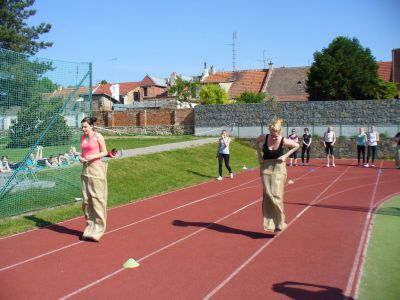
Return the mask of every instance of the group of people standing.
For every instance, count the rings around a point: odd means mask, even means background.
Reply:
[[[297,152],[300,147],[295,128],[286,139],[282,134],[282,128],[283,120],[279,118],[273,120],[269,126],[269,134],[262,134],[256,139],[258,158],[260,165],[260,172],[263,188],[262,210],[264,231],[281,231],[287,227],[283,206],[283,196],[287,177],[286,160],[290,157],[289,166],[297,165]],[[99,133],[94,131],[95,118],[86,117],[81,122],[83,134],[81,140],[82,154],[78,157],[83,166],[81,178],[83,199],[82,209],[86,220],[86,227],[81,238],[95,241],[99,241],[105,232],[106,226],[107,192],[107,163],[100,159],[109,155],[103,136]],[[359,165],[362,155],[364,167],[367,167],[371,156],[371,166],[374,166],[377,144],[379,140],[379,134],[374,126],[367,135],[361,127],[357,140],[357,154]],[[223,130],[219,140],[217,154],[219,174],[218,180],[222,180],[222,166],[223,161],[232,179],[234,177],[229,163],[230,159],[230,149],[231,140],[226,130]],[[335,167],[334,154],[334,146],[336,142],[336,133],[329,126],[323,137],[323,142],[327,157],[327,168],[332,162],[332,167]],[[306,165],[309,163],[312,138],[308,128],[304,128],[302,144],[302,164]],[[397,166],[400,167],[400,132],[396,136],[398,144]],[[365,149],[368,145],[368,151],[367,160],[365,164]],[[290,150],[285,153],[284,148],[288,148]]]
[[[358,165],[361,165],[365,167],[375,167],[375,160],[377,152],[377,145],[380,139],[375,126],[371,126],[371,132],[365,133],[364,128],[360,128],[357,137],[357,153]],[[335,145],[337,138],[336,134],[331,126],[329,126],[322,139],[326,155],[326,167],[335,167],[334,145]],[[301,165],[308,165],[309,163],[312,138],[308,128],[304,128],[304,132],[302,142]],[[298,151],[294,151],[290,156],[289,166],[298,166],[297,159],[298,161]],[[287,138],[297,143],[299,142],[299,138],[296,133],[296,129],[292,129],[291,133]],[[371,159],[371,165],[368,163]],[[361,155],[362,157],[362,165],[361,162]],[[365,155],[367,149],[367,156]]]

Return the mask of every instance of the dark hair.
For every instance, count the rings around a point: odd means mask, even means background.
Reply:
[[[82,119],[81,123],[84,123],[85,122],[89,124],[90,125],[94,125],[94,124],[97,120],[97,118],[95,117],[84,117],[86,118]]]
[[[306,128],[303,129],[309,131],[309,130],[306,126]]]
[[[119,151],[115,148],[114,148],[110,151],[113,153],[117,153]]]
[[[8,156],[7,155],[3,155],[1,158],[2,161],[4,158],[8,159]]]

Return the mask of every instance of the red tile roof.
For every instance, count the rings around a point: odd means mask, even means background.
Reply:
[[[389,81],[389,83],[392,79],[392,62],[390,61],[386,62],[377,62],[378,68],[378,74],[380,78],[386,81]]]
[[[128,92],[133,90],[140,86],[142,82],[122,82],[124,83],[119,83],[119,94],[122,95],[126,95]],[[110,90],[111,84],[100,84],[100,85],[93,87],[93,94],[103,94],[107,95],[111,97],[111,92]]]
[[[256,92],[261,92],[267,76],[268,70],[241,70],[243,71],[229,72],[219,72],[210,75],[204,79],[203,83],[220,83],[233,82],[229,90],[229,95],[231,99],[238,97],[242,93],[246,91]]]

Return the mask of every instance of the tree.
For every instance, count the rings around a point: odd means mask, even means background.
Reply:
[[[103,80],[100,81],[101,86],[103,84],[108,84],[108,82],[107,81],[103,79]]]
[[[51,42],[36,41],[40,38],[41,33],[42,34],[48,33],[51,29],[51,25],[46,23],[42,23],[38,26],[28,27],[25,20],[36,14],[36,9],[27,9],[34,4],[35,0],[0,0],[0,48],[6,49],[21,53],[33,55],[37,53],[40,49],[44,49],[53,45],[53,43]]]
[[[321,52],[314,52],[314,62],[311,67],[306,85],[306,89],[309,94],[309,100],[344,100],[367,99],[373,99],[378,82],[377,65],[374,58],[371,53],[370,49],[362,47],[356,38],[351,39],[344,37],[337,37],[329,44],[328,48],[324,48]]]
[[[394,99],[398,97],[398,91],[396,85],[396,83],[392,82],[388,82],[384,80],[379,78],[377,88],[376,86],[375,95],[375,99]]]
[[[66,124],[64,117],[61,114],[57,115],[63,106],[63,102],[62,98],[49,98],[51,99],[36,98],[25,106],[18,112],[17,121],[12,121],[12,124],[9,130],[10,132],[10,141],[7,147],[14,148],[20,148],[31,147],[39,138],[46,129],[54,116],[56,119],[52,126],[41,141],[41,145],[46,146],[65,145],[69,144],[72,138],[72,132]]]
[[[236,99],[238,103],[260,103],[264,102],[265,98],[266,98],[266,94],[262,92],[254,93],[256,92],[245,91],[238,97]]]
[[[180,76],[177,76],[174,83],[169,89],[169,94],[177,96],[177,100],[182,103],[183,102],[187,102],[191,103],[191,101],[197,97],[197,93],[199,88],[199,84],[200,83],[182,79]]]
[[[203,86],[203,87],[200,92],[200,102],[203,104],[225,104],[229,103],[229,98],[227,93],[223,88],[218,85],[214,84],[208,84],[210,85]]]

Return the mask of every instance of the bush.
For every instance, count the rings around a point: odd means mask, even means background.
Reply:
[[[229,103],[228,96],[227,92],[221,87],[218,85],[214,84],[210,84],[203,87],[200,92],[200,100],[201,104],[227,104]]]
[[[266,97],[266,94],[262,92],[257,93],[253,92],[245,91],[238,97],[236,99],[238,103],[262,103]]]

